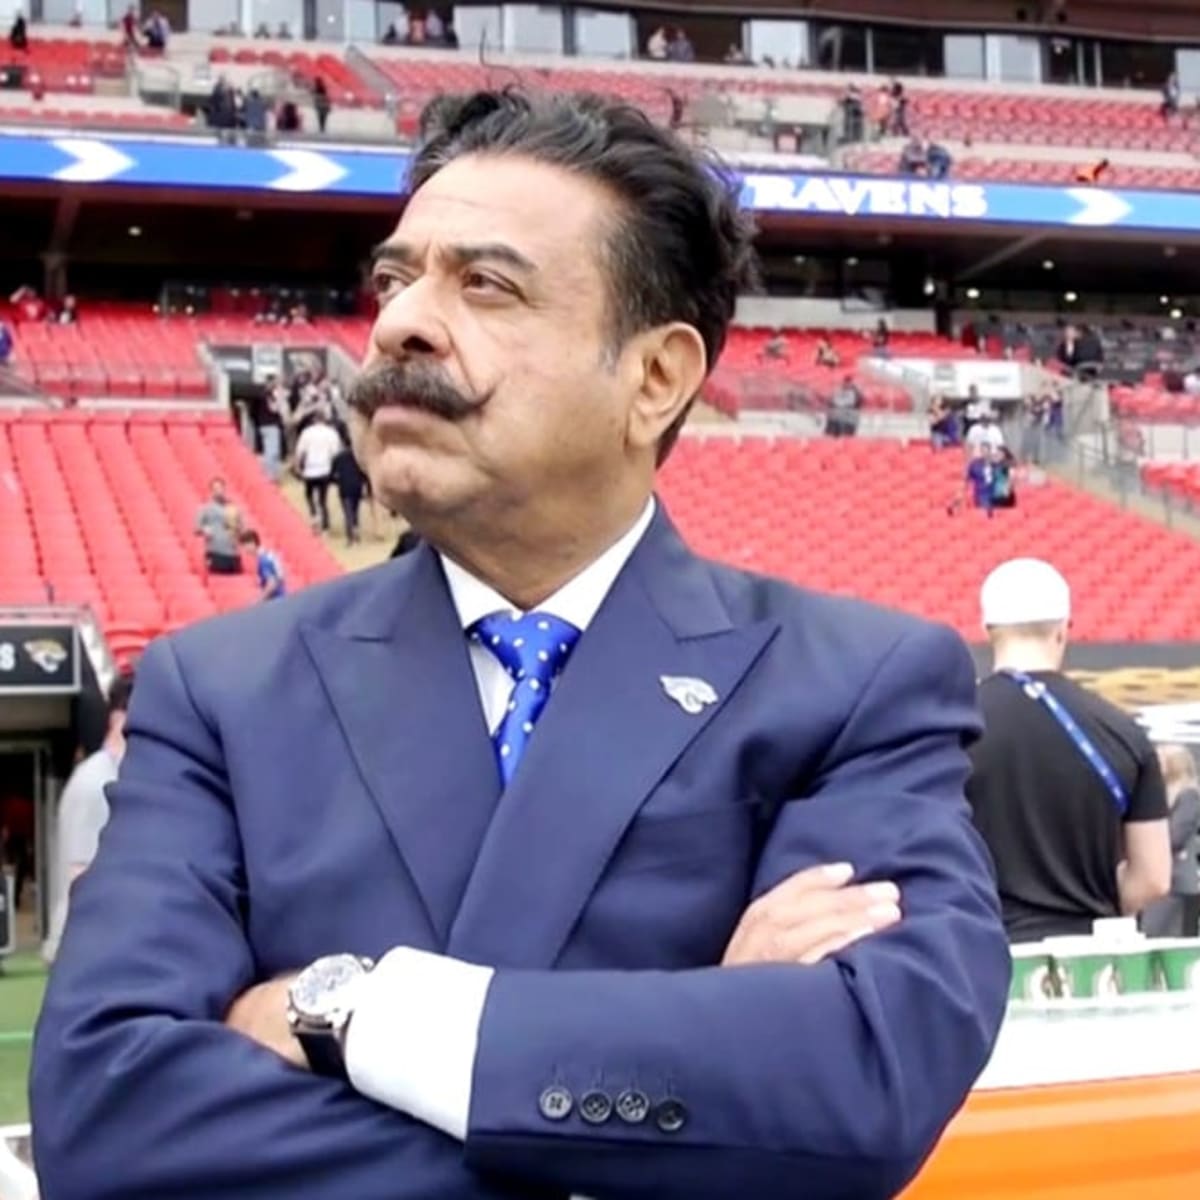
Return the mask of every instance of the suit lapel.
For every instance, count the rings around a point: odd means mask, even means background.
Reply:
[[[426,547],[377,571],[374,586],[330,629],[307,626],[302,632],[362,780],[374,800],[425,905],[433,933],[433,947],[443,946],[499,794],[499,780],[465,640],[435,552]]]
[[[688,552],[660,511],[574,652],[535,731],[515,778],[498,805],[451,933],[449,952],[469,960],[511,967],[541,968],[553,965],[627,826],[657,783],[725,703],[778,628],[772,622],[734,628],[707,566]],[[692,713],[669,697],[659,678],[664,675],[699,678],[710,684],[718,700]]]

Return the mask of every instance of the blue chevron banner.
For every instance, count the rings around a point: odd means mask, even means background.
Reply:
[[[261,192],[385,198],[402,196],[411,155],[399,148],[334,148],[292,144],[267,148],[223,146],[209,141],[106,136],[0,133],[0,180]],[[748,208],[766,215],[829,216],[856,219],[885,218],[949,224],[991,224],[1175,232],[1200,232],[1200,193],[946,181],[808,172],[774,172],[757,170],[740,173],[742,202]]]

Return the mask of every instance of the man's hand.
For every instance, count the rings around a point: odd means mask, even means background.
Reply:
[[[883,930],[901,920],[899,889],[889,881],[850,886],[854,868],[849,864],[827,864],[798,872],[752,903],[742,917],[726,949],[722,966],[770,963],[814,964],[865,936]]]
[[[298,1041],[291,1033],[287,1020],[288,990],[296,975],[289,975],[251,987],[234,1001],[224,1022],[226,1026],[272,1051],[294,1066],[308,1070],[307,1059]]]

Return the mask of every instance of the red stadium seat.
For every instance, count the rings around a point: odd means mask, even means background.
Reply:
[[[204,573],[202,548],[194,532],[194,517],[213,475],[227,479],[233,499],[282,558],[290,586],[296,587],[335,575],[340,567],[284,497],[264,479],[260,466],[232,430],[229,418],[167,421],[161,413],[140,412],[135,416],[112,412],[0,410],[0,476],[11,482],[0,494],[0,603],[77,603],[90,605],[104,624],[117,657],[133,655],[157,632],[256,600],[253,575],[219,580]]]

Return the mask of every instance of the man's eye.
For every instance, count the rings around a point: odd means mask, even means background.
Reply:
[[[464,277],[464,285],[468,290],[493,294],[500,294],[511,291],[510,287],[502,281],[490,275],[476,271],[469,271]]]
[[[371,286],[376,296],[381,299],[386,299],[404,287],[404,281],[394,273],[386,271],[375,271],[371,279]]]

